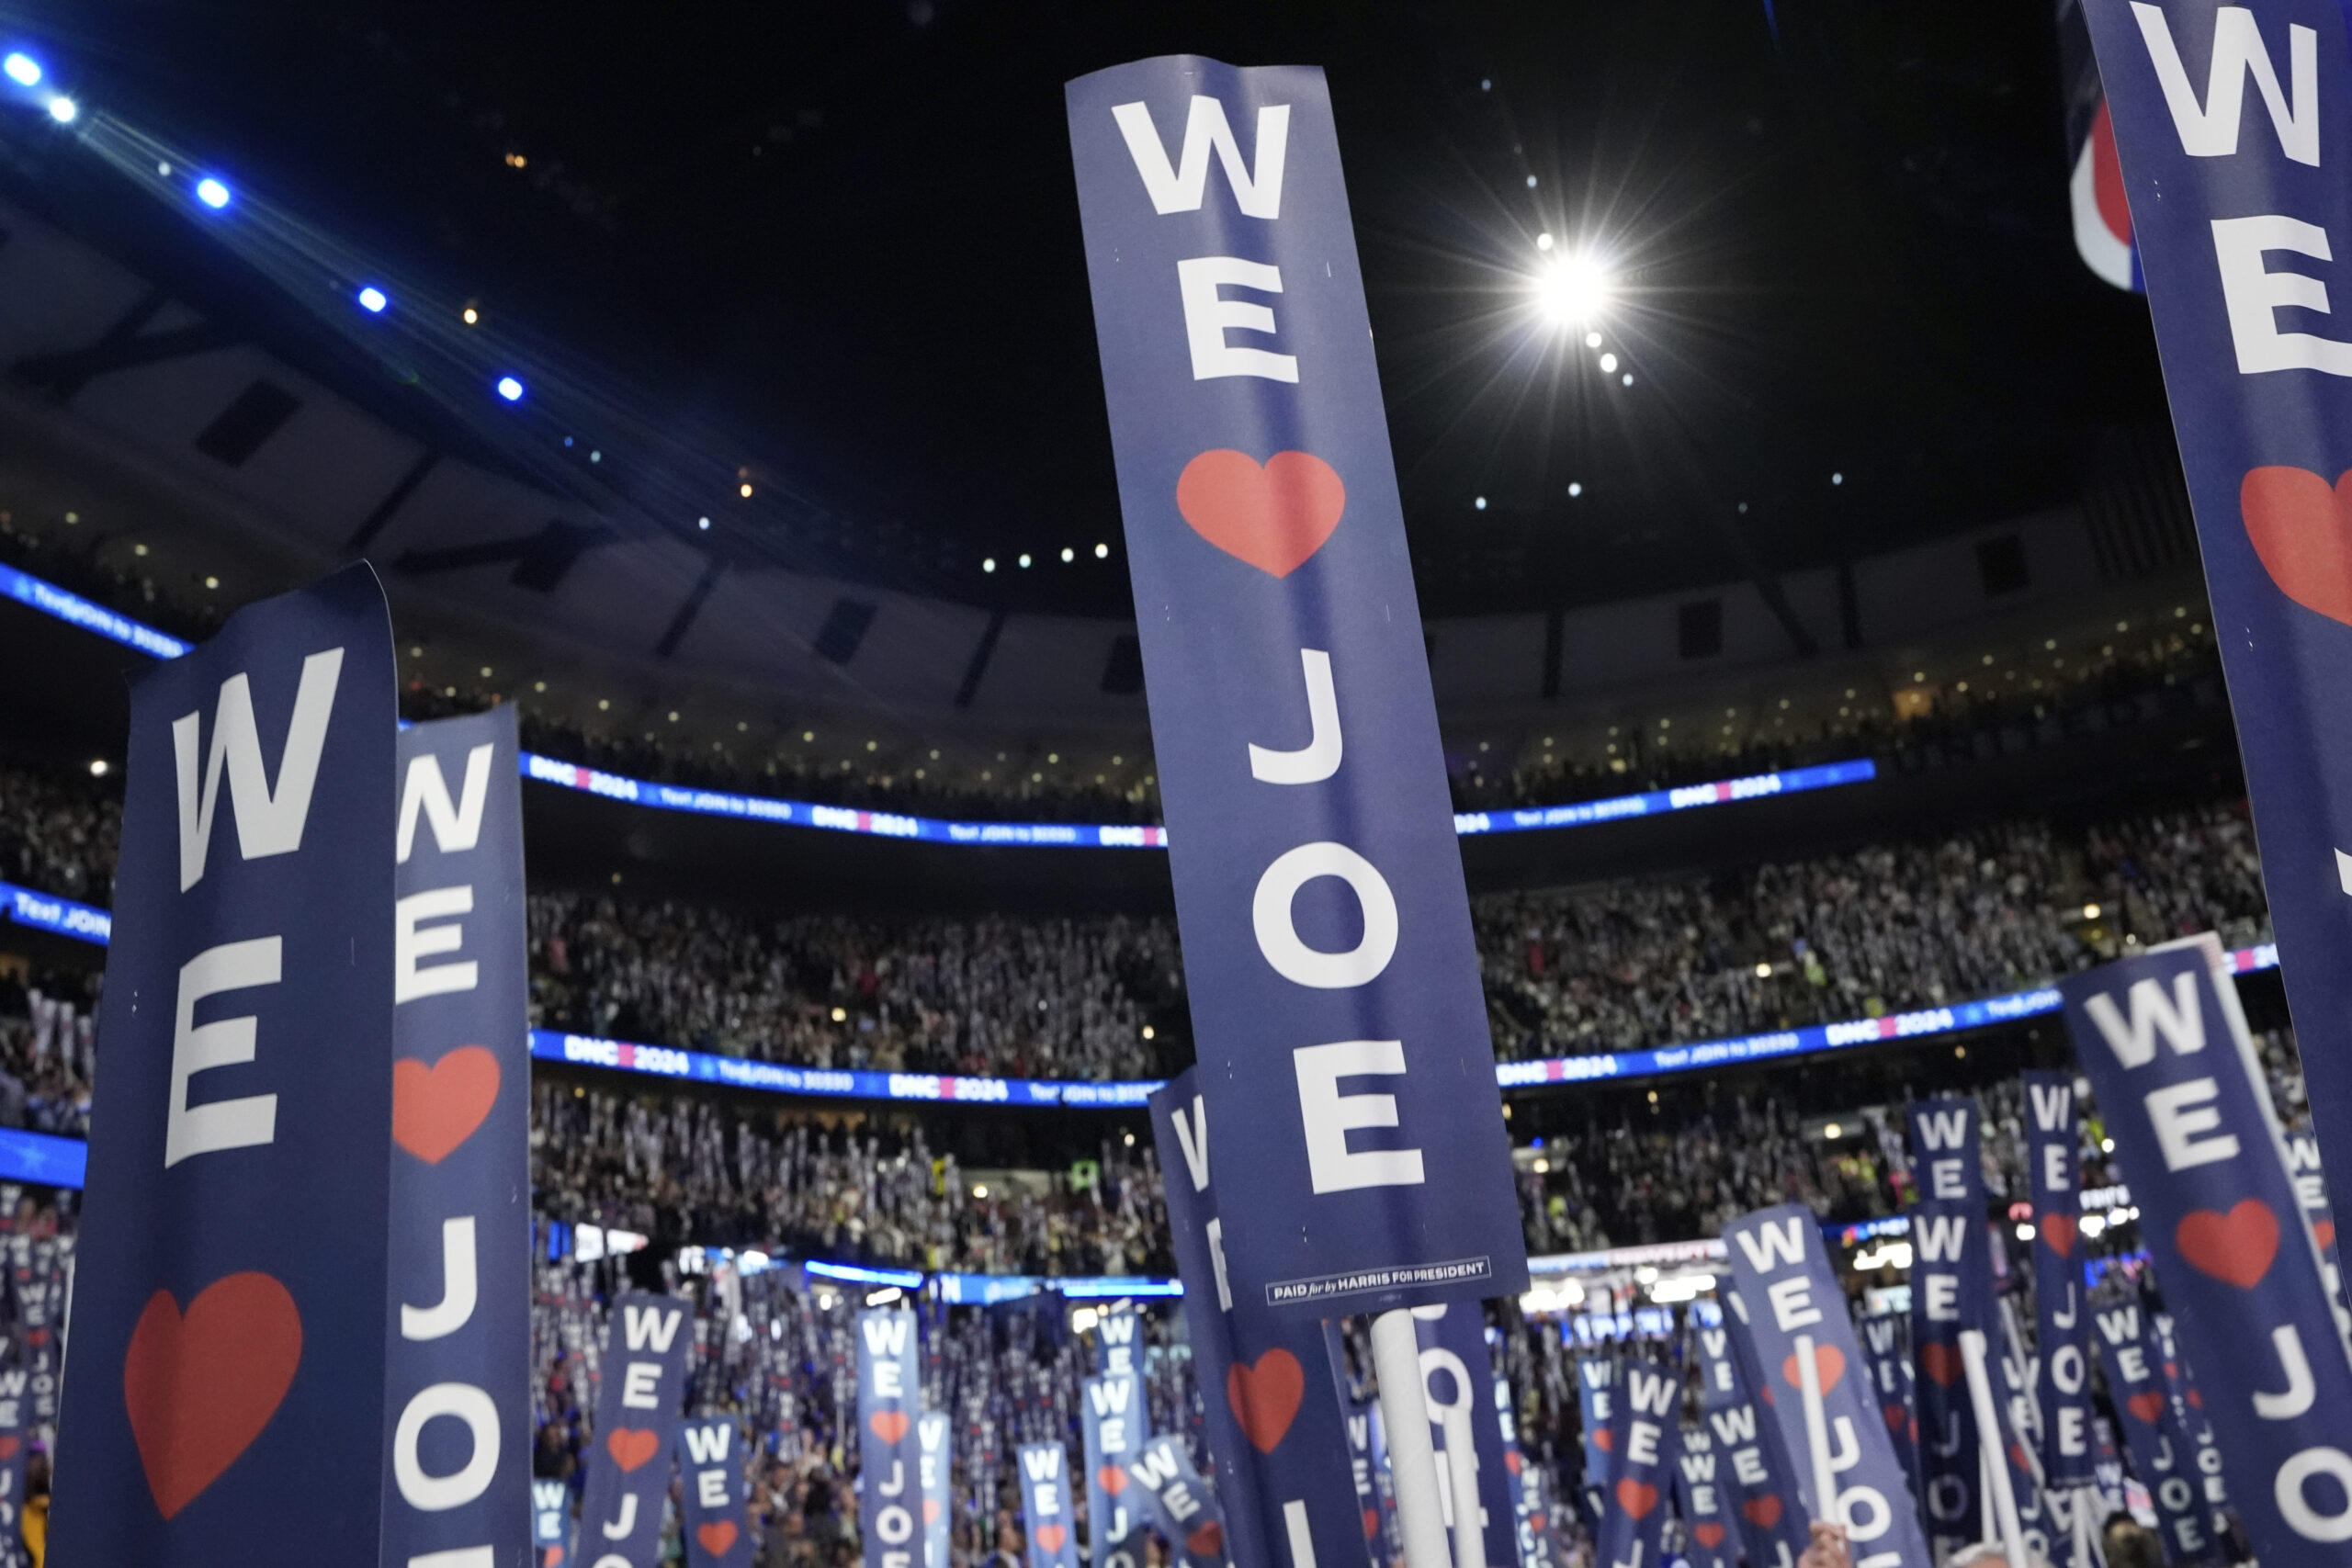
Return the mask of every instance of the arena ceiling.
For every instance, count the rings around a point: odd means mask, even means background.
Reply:
[[[74,94],[261,193],[320,246],[406,281],[469,345],[503,342],[575,412],[580,446],[503,452],[510,468],[622,495],[684,529],[716,519],[695,546],[1013,610],[1131,615],[1061,108],[1064,78],[1125,59],[1183,49],[1242,62],[1308,62],[1330,71],[1422,594],[1435,615],[1569,604],[1801,569],[2069,500],[2102,434],[2163,417],[2143,304],[2092,277],[2071,243],[2054,31],[2049,7],[1891,7],[1858,0],[1722,0],[1701,4],[1102,4],[1086,0],[836,0],[650,7],[602,0],[33,1],[5,24],[53,56]],[[71,146],[13,133],[7,187],[363,401],[447,446],[496,448],[505,440],[454,398],[395,375],[175,207]],[[1542,236],[1606,259],[1619,283],[1600,352],[1544,322],[1529,304]]]

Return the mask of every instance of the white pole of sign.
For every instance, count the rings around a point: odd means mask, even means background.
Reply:
[[[1986,1366],[1986,1339],[1982,1330],[1962,1329],[1958,1336],[1979,1437],[1980,1453],[1984,1458],[1999,1529],[2009,1568],[2028,1568],[2017,1506],[2006,1459],[2001,1453],[2003,1434]]]
[[[1391,1467],[1406,1568],[1454,1568],[1437,1486],[1437,1469],[1414,1319],[1409,1309],[1396,1309],[1374,1316],[1370,1331],[1383,1420],[1389,1442]]]
[[[1799,1368],[1800,1389],[1815,1494],[1815,1511],[1819,1519],[1834,1523],[1843,1523],[1838,1506],[1838,1495],[1815,1342],[1810,1335],[1794,1337],[1794,1358]]]

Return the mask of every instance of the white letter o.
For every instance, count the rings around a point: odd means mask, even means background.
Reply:
[[[2310,1480],[2318,1475],[2328,1476],[2352,1498],[2352,1457],[2333,1447],[2318,1446],[2298,1452],[2280,1466],[2275,1480],[2275,1502],[2287,1523],[2302,1538],[2318,1542],[2334,1543],[2352,1540],[2352,1503],[2339,1513],[2322,1515],[2311,1506],[2304,1493]]]
[[[1262,873],[1252,903],[1253,928],[1262,955],[1283,978],[1309,987],[1333,989],[1363,986],[1381,975],[1394,955],[1399,931],[1396,902],[1387,884],[1372,863],[1350,848],[1331,840],[1303,844],[1281,855]],[[1363,935],[1356,947],[1340,953],[1310,949],[1298,936],[1291,917],[1295,896],[1307,882],[1329,875],[1347,882],[1358,900],[1363,921]]]
[[[424,1388],[409,1402],[399,1419],[394,1438],[393,1465],[400,1495],[413,1506],[423,1511],[443,1511],[469,1504],[484,1494],[495,1472],[500,1455],[501,1437],[498,1411],[489,1395],[478,1387],[458,1382],[443,1382]],[[434,1418],[446,1416],[464,1420],[469,1430],[473,1450],[465,1467],[450,1475],[437,1478],[424,1473],[416,1451],[423,1428]]]

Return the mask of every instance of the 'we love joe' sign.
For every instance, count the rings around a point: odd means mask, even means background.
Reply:
[[[1308,1318],[1520,1292],[1526,1264],[1413,583],[1328,92],[1315,68],[1238,69],[1193,56],[1117,66],[1068,85],[1068,113],[1199,1057],[1196,1081],[1243,1202],[1223,1211],[1222,1257],[1231,1288]]]

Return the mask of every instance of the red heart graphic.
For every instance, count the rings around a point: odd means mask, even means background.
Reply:
[[[1222,1552],[1223,1536],[1221,1522],[1211,1518],[1190,1531],[1185,1538],[1186,1549],[1195,1555],[1208,1557],[1220,1557]]]
[[[1832,1390],[1842,1376],[1845,1366],[1845,1359],[1840,1350],[1834,1346],[1823,1344],[1815,1347],[1814,1354],[1821,1392],[1825,1396]],[[1801,1371],[1795,1353],[1784,1359],[1782,1371],[1784,1378],[1792,1389],[1800,1386]]]
[[[1746,1500],[1742,1505],[1743,1515],[1751,1522],[1765,1529],[1774,1529],[1782,1514],[1782,1502],[1777,1494],[1765,1494]]]
[[[608,1434],[605,1444],[608,1454],[624,1472],[632,1472],[653,1458],[661,1447],[659,1434],[655,1430],[617,1427]]]
[[[1725,1526],[1715,1522],[1701,1522],[1691,1526],[1691,1534],[1702,1545],[1712,1550],[1719,1546],[1725,1537]]]
[[[2154,1425],[2161,1416],[2165,1403],[2165,1395],[2160,1392],[2152,1390],[2130,1396],[2126,1403],[2131,1414],[2144,1424]]]
[[[1067,1527],[1057,1524],[1050,1524],[1038,1527],[1035,1532],[1038,1545],[1048,1554],[1057,1554],[1068,1538]]]
[[[29,1344],[39,1346],[46,1343],[50,1336],[50,1331],[44,1327],[30,1329],[26,1336]]]
[[[227,1275],[194,1296],[184,1316],[170,1292],[159,1290],[150,1298],[134,1329],[123,1364],[123,1389],[130,1422],[154,1502],[165,1520],[175,1517],[233,1463],[267,1426],[289,1389],[300,1362],[303,1339],[300,1311],[285,1286],[268,1274],[249,1271]]]
[[[1620,1506],[1635,1519],[1642,1518],[1657,1505],[1660,1492],[1656,1485],[1625,1477],[1615,1483],[1613,1494]]]
[[[1883,1415],[1890,1431],[1901,1432],[1908,1418],[1908,1414],[1905,1407],[1899,1404],[1891,1404],[1883,1408]]]
[[[2341,623],[2352,625],[2352,531],[2346,528],[2347,507],[2352,505],[2352,489],[2343,475],[2333,487],[2321,475],[2292,466],[2264,466],[2248,470],[2241,483],[2241,511],[2249,539],[2276,586],[2296,604]]]
[[[1270,1453],[1280,1444],[1293,1422],[1304,1393],[1303,1368],[1295,1354],[1278,1347],[1264,1353],[1254,1367],[1238,1359],[1229,1368],[1227,1391],[1228,1404],[1253,1447],[1262,1453]]]
[[[927,1525],[937,1522],[940,1513],[940,1502],[935,1498],[924,1498],[922,1508],[924,1520]]]
[[[560,1545],[548,1545],[542,1551],[541,1561],[542,1568],[560,1568],[564,1559],[564,1548]]]
[[[400,1058],[394,1065],[393,1139],[402,1148],[430,1164],[436,1164],[463,1144],[483,1122],[497,1099],[502,1076],[496,1055],[481,1045],[462,1045],[450,1051],[430,1068],[418,1058]]]
[[[2277,1215],[2260,1200],[2250,1198],[2240,1201],[2224,1215],[2210,1210],[2196,1210],[2184,1216],[2176,1228],[2175,1241],[2184,1258],[2204,1274],[2247,1290],[2262,1280],[2276,1255],[2280,1233]]]
[[[1375,1536],[1379,1528],[1379,1517],[1377,1509],[1368,1508],[1363,1511],[1363,1536],[1368,1540]]]
[[[724,1557],[736,1541],[739,1534],[738,1527],[729,1520],[719,1520],[703,1524],[696,1530],[697,1540],[711,1557]]]
[[[1506,1469],[1511,1475],[1517,1475],[1521,1472],[1523,1462],[1520,1450],[1514,1447],[1506,1450],[1503,1461]]]
[[[868,1417],[868,1426],[884,1443],[896,1445],[904,1438],[911,1426],[910,1416],[902,1411],[876,1412]]]
[[[1929,1343],[1920,1347],[1917,1353],[1917,1368],[1940,1386],[1950,1387],[1962,1376],[1964,1369],[1962,1356],[1956,1346],[1945,1343]]]
[[[13,1458],[20,1448],[20,1438],[15,1435],[0,1436],[0,1461]]]
[[[2078,1230],[2078,1219],[2075,1215],[2062,1213],[2050,1213],[2040,1216],[2036,1233],[2063,1258],[2070,1258]]]
[[[2187,1403],[2192,1407],[2201,1410],[2202,1406],[2201,1392],[2197,1388],[2192,1386],[2186,1391],[2185,1397]]]
[[[1196,533],[1216,547],[1279,579],[1285,577],[1317,553],[1336,528],[1345,506],[1345,486],[1334,469],[1322,459],[1299,450],[1276,453],[1262,468],[1247,454],[1227,448],[1201,452],[1186,465],[1175,487],[1178,510]]]
[[[2030,1472],[2031,1467],[2027,1455],[2020,1443],[2012,1441],[2008,1449],[2008,1457],[2013,1469],[2021,1473]]]
[[[1613,1431],[1610,1428],[1604,1427],[1593,1431],[1592,1438],[1594,1444],[1604,1452],[1613,1451]]]
[[[1120,1466],[1106,1464],[1098,1469],[1096,1479],[1098,1483],[1105,1493],[1114,1497],[1120,1495],[1124,1490],[1128,1479],[1125,1471]]]
[[[2312,1222],[2312,1232],[2318,1246],[2324,1249],[2333,1246],[2335,1239],[2335,1225],[2331,1217]]]

